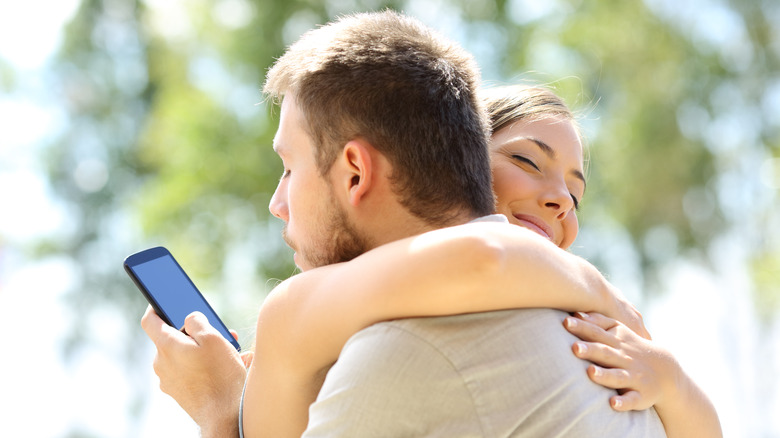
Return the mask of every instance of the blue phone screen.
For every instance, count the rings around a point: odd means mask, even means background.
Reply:
[[[175,327],[180,330],[183,326],[186,316],[195,311],[199,311],[207,317],[210,323],[214,327],[227,339],[232,341],[233,337],[226,329],[194,285],[170,255],[166,255],[147,262],[136,265],[131,268],[137,277],[156,301],[161,310],[166,314]]]

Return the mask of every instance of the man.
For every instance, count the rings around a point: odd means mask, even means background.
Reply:
[[[470,55],[418,22],[392,12],[348,16],[304,35],[269,71],[265,91],[282,100],[280,126],[273,146],[284,162],[284,173],[269,207],[273,214],[285,221],[285,239],[295,251],[295,263],[304,270],[352,259],[385,243],[444,227],[465,223],[492,214],[494,207],[488,158],[486,118],[475,92],[480,77]],[[623,413],[612,411],[606,401],[610,392],[589,382],[581,362],[570,353],[570,341],[561,325],[561,313],[545,309],[483,313],[443,318],[411,319],[374,325],[352,337],[327,375],[322,390],[309,411],[309,426],[303,436],[584,436],[656,436],[664,434],[654,411]],[[154,368],[161,377],[161,388],[173,396],[202,428],[203,436],[235,436],[243,373],[237,355],[197,317],[189,318],[184,328],[194,341],[189,342],[174,330],[162,331],[154,315],[148,312],[142,323],[159,349]],[[262,408],[256,388],[264,373],[253,364],[247,381],[245,418]],[[262,425],[245,423],[247,437],[267,434]]]

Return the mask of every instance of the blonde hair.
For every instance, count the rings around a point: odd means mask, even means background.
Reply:
[[[559,116],[569,120],[578,128],[575,116],[563,100],[551,90],[540,86],[510,85],[483,89],[483,99],[487,108],[492,132],[494,133],[511,124],[520,121],[536,120],[542,118],[554,116]]]

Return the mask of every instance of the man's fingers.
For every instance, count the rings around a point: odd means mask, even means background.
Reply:
[[[229,329],[229,333],[233,336],[236,341],[238,341],[238,334],[235,330],[231,329]]]
[[[187,316],[184,323],[184,332],[188,335],[199,345],[218,339],[228,343],[222,336],[210,323],[204,314],[196,311]]]
[[[144,314],[141,320],[141,326],[153,343],[157,344],[163,332],[163,328],[166,324],[154,311],[150,304],[148,305]]]
[[[194,338],[202,333],[207,332],[209,328],[211,328],[207,318],[201,312],[195,311],[188,315],[185,319],[183,328],[185,333]]]
[[[155,312],[150,305],[148,306],[144,315],[141,320],[141,325],[143,329],[158,349],[158,353],[174,349],[195,343],[190,337],[164,322]]]

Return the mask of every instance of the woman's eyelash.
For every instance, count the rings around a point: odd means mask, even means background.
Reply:
[[[531,166],[536,170],[540,170],[538,166],[531,160],[523,156],[519,155],[513,155],[512,158],[530,165]]]
[[[527,164],[531,166],[538,171],[541,169],[530,159],[524,156],[520,155],[512,155],[512,158],[516,160]],[[579,211],[579,207],[580,201],[576,196],[570,194],[574,204],[574,209]]]

